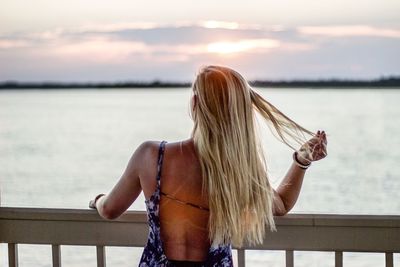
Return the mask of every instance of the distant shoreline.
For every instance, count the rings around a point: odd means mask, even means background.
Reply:
[[[191,83],[187,82],[177,82],[157,81],[143,82],[92,82],[71,82],[24,82],[10,81],[0,82],[0,90],[9,89],[19,90],[30,89],[96,89],[119,88],[133,89],[142,88],[187,88],[191,87]],[[259,80],[249,81],[250,85],[256,87],[289,88],[334,88],[338,89],[355,88],[387,88],[400,89],[400,76],[398,77],[392,77],[367,80],[345,80],[339,79],[317,80],[283,80],[277,81]]]

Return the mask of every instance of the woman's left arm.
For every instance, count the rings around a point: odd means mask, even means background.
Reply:
[[[140,194],[142,190],[140,182],[140,175],[141,166],[144,166],[144,162],[146,158],[146,153],[150,146],[149,142],[143,142],[136,150],[133,154],[123,174],[117,183],[113,188],[110,193],[99,197],[96,199],[90,201],[89,206],[91,208],[97,209],[100,216],[106,219],[113,219],[117,218],[124,213]]]

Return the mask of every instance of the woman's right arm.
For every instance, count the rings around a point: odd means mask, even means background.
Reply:
[[[299,196],[303,181],[304,176],[306,170],[301,168],[293,162],[284,178],[276,190],[274,188],[274,215],[278,216],[282,216],[289,212],[294,206]]]
[[[274,215],[278,216],[282,216],[289,212],[294,206],[299,196],[303,181],[306,169],[301,168],[294,160],[284,178],[276,190],[274,188],[274,196],[273,211]],[[307,165],[307,162],[319,160],[323,158],[327,155],[326,148],[327,143],[325,131],[321,131],[323,132],[318,131],[315,137],[311,138],[307,143],[313,153],[309,156],[298,157],[298,161],[303,165]]]
[[[89,207],[97,209],[100,216],[106,219],[112,220],[117,218],[126,211],[129,207],[137,198],[142,191],[142,187],[140,181],[140,175],[150,158],[154,150],[154,146],[153,142],[148,141],[141,144],[135,151],[131,157],[125,170],[118,182],[113,187],[109,194],[102,194],[102,197],[95,197],[98,199],[90,201]]]

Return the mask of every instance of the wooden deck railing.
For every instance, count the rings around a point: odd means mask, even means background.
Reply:
[[[105,246],[116,246],[143,247],[147,239],[148,227],[145,213],[132,211],[125,214],[116,220],[111,221],[102,219],[94,210],[20,208],[0,207],[0,243],[8,243],[8,261],[10,267],[18,267],[18,244],[52,244],[52,266],[57,267],[61,266],[61,245],[83,245],[96,246],[97,256],[97,266],[101,267],[105,266]],[[276,218],[277,232],[268,234],[262,244],[254,247],[246,246],[238,251],[238,267],[245,267],[245,251],[253,249],[262,250],[286,250],[286,267],[294,267],[294,250],[309,251],[335,251],[335,267],[343,266],[343,252],[372,252],[385,253],[385,259],[386,267],[393,267],[393,253],[400,253],[400,216],[340,215],[304,214],[292,214]]]

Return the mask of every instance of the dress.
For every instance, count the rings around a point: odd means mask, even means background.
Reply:
[[[160,184],[162,163],[166,141],[162,141],[159,146],[159,150],[157,166],[157,174],[156,178],[157,182],[157,186],[155,191],[151,197],[145,201],[147,211],[149,227],[148,241],[144,249],[139,265],[139,267],[174,267],[175,265],[170,261],[169,261],[164,253],[162,243],[160,232],[159,207],[161,192]],[[233,267],[231,245],[220,245],[215,247],[210,247],[207,259],[202,266],[207,267]]]

